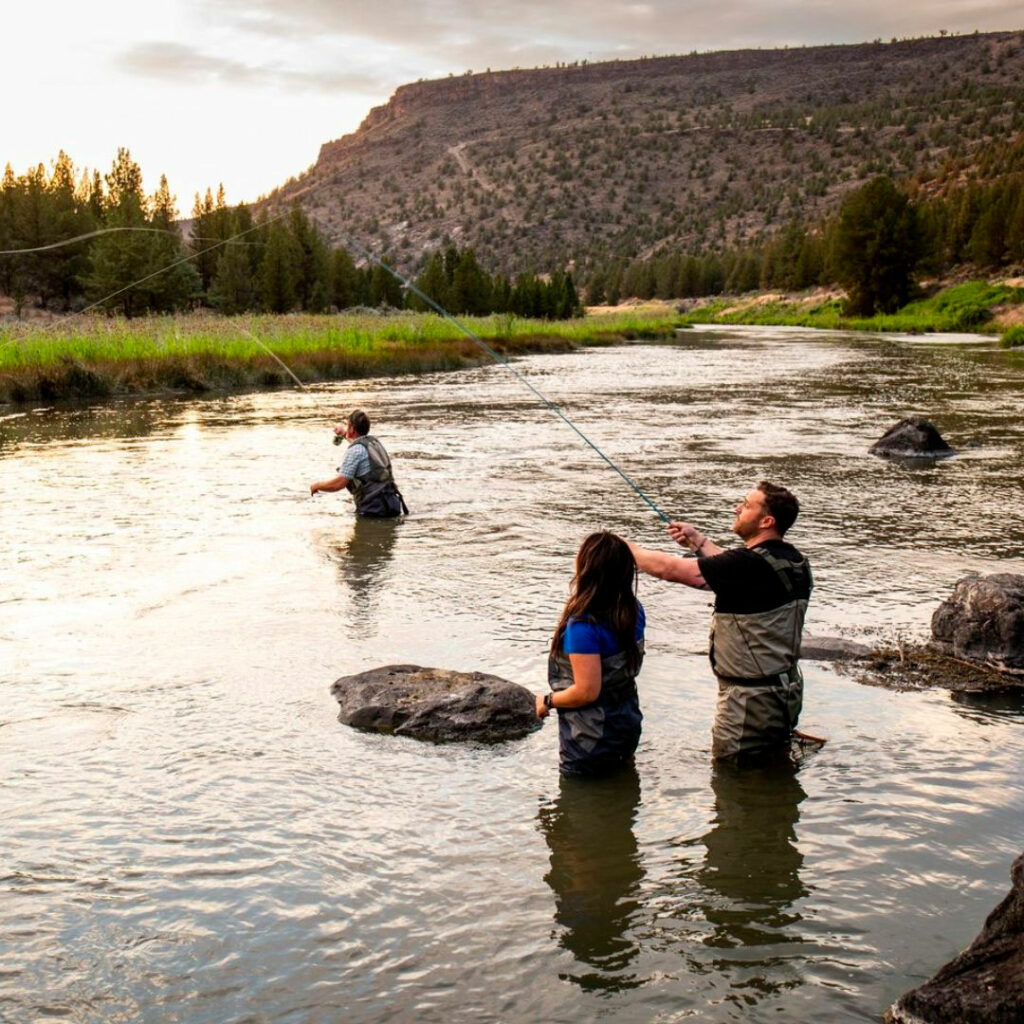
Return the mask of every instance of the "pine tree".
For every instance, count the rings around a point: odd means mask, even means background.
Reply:
[[[920,257],[920,243],[915,210],[909,203],[907,195],[899,190],[888,176],[878,176],[850,195],[841,208],[835,238],[835,258],[840,282],[847,290],[846,311],[854,315],[872,315],[877,312],[892,312],[908,300],[913,284],[913,273]]]
[[[296,286],[298,257],[293,236],[287,225],[280,220],[275,220],[269,227],[261,272],[261,297],[264,308],[269,312],[284,313],[291,311],[296,306],[298,299]]]
[[[149,246],[147,273],[151,276],[144,283],[144,291],[149,309],[161,312],[168,312],[187,307],[201,295],[201,277],[191,261],[183,262],[184,254],[174,197],[170,192],[166,176],[161,175],[159,187],[149,202],[151,213],[150,225],[161,233],[147,236]]]
[[[146,275],[149,264],[150,243],[147,235],[133,231],[112,233],[97,238],[91,251],[91,268],[87,278],[88,293],[96,301],[101,301],[106,308],[119,308],[127,318],[145,311],[146,291],[135,283]],[[146,202],[143,194],[141,171],[126,148],[119,148],[111,170],[105,177],[108,198],[105,204],[105,227],[147,228]]]

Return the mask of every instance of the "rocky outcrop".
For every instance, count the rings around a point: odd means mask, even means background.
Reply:
[[[955,454],[954,449],[950,447],[930,421],[921,417],[910,417],[901,420],[886,431],[884,435],[870,447],[869,452],[884,457],[909,458],[940,458]]]
[[[521,737],[541,726],[536,716],[534,696],[522,686],[495,676],[476,672],[464,673],[412,665],[389,665],[338,679],[330,688],[340,705],[339,720],[358,729],[395,734],[436,742],[475,741],[494,742]]]
[[[1024,1019],[1024,854],[1016,859],[1011,868],[1012,889],[1010,893],[989,915],[980,933],[966,950],[939,970],[935,977],[902,997],[886,1014],[886,1020],[895,1024],[1017,1024]]]
[[[800,658],[804,661],[843,661],[866,660],[872,657],[873,649],[869,646],[841,638],[804,636],[801,645]]]
[[[931,625],[933,646],[941,653],[994,667],[1013,675],[1024,675],[1024,575],[1000,573],[987,576],[969,575],[958,581],[951,597],[942,603],[933,614]]]

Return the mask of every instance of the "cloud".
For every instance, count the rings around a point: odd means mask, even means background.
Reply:
[[[689,52],[693,49],[719,49],[865,41],[878,37],[938,34],[940,29],[963,32],[1020,27],[1019,0],[911,0],[896,6],[889,0],[864,0],[857,5],[829,0],[783,0],[769,5],[757,0],[622,0],[594,3],[590,0],[494,0],[482,9],[463,0],[232,0],[202,0],[207,14],[242,29],[283,39],[362,40],[369,45],[382,45],[404,55],[404,61],[442,73],[470,68],[525,66],[552,60],[598,59],[628,53],[632,56]]]
[[[131,75],[183,84],[206,84],[217,83],[234,86],[275,88],[290,91],[312,91],[326,93],[363,93],[375,96],[390,87],[390,79],[358,70],[316,69],[302,69],[274,64],[245,63],[228,57],[213,56],[181,43],[152,41],[137,44],[117,55],[115,65],[121,70]]]

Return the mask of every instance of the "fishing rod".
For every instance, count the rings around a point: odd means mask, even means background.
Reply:
[[[340,232],[343,239],[350,248],[391,275],[404,286],[475,343],[491,358],[510,372],[539,399],[548,410],[557,416],[577,434],[666,524],[671,519],[603,450],[582,431],[562,409],[545,395],[496,350],[488,344],[432,297],[419,288],[414,282],[380,258],[345,232]]]

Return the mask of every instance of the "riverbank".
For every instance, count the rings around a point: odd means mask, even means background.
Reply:
[[[452,323],[432,313],[358,314],[264,316],[234,319],[208,314],[127,320],[107,317],[77,317],[43,326],[14,324],[0,329],[0,402],[19,404],[161,392],[195,393],[294,386],[292,373],[301,383],[459,369],[491,360],[486,350]],[[653,311],[621,310],[609,316],[561,321],[525,320],[507,314],[461,319],[462,323],[502,357],[531,352],[560,352],[587,345],[605,345],[631,339],[672,337],[682,321],[674,307]]]
[[[830,330],[909,333],[968,332],[1003,335],[1024,322],[1024,288],[1018,278],[1002,282],[970,281],[943,288],[928,296],[911,302],[894,313],[869,317],[850,317],[843,314],[844,294],[836,290],[816,289],[799,294],[755,293],[738,297],[716,297],[706,300],[691,300],[681,306],[685,323],[709,323],[778,326],[796,326]]]

